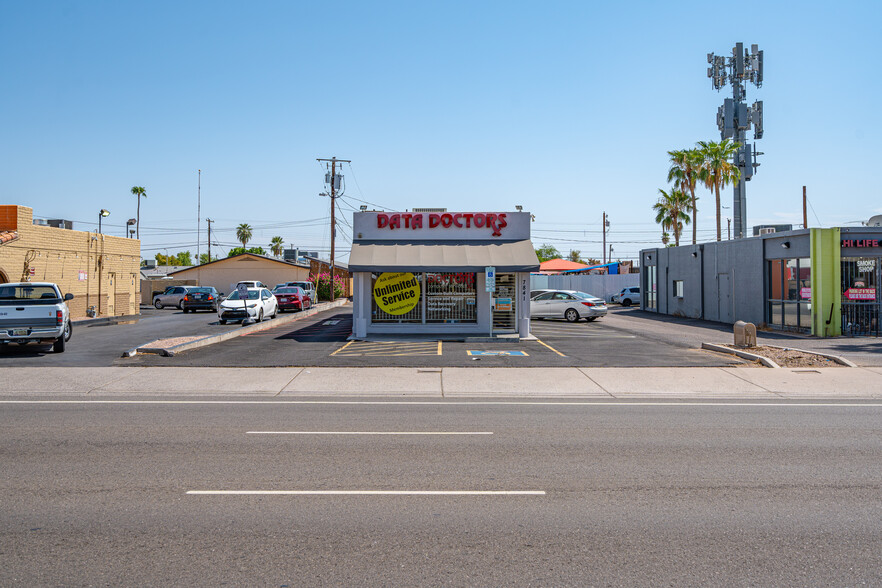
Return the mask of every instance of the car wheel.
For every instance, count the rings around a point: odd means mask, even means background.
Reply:
[[[630,299],[627,298],[622,301],[622,306],[627,307],[629,307],[632,303],[631,299]]]
[[[157,309],[162,309],[163,307],[163,305],[158,298],[154,302],[154,307]]]
[[[262,307],[260,310],[259,308],[258,318],[257,316],[256,322],[262,322],[264,315]]]
[[[65,351],[66,343],[65,337],[63,336],[54,342],[53,347],[53,351],[56,353],[61,353]]]
[[[68,321],[65,327],[64,334],[64,340],[68,342],[71,338],[72,334],[72,326],[70,322],[71,321]]]
[[[572,308],[565,310],[564,318],[569,322],[576,322],[580,319],[578,311]]]
[[[183,303],[181,302],[179,302],[177,306],[179,309],[183,310],[184,306],[183,308]]]

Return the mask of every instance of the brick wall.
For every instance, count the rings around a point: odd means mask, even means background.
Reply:
[[[0,272],[11,282],[21,281],[24,271],[32,282],[43,281],[57,283],[63,294],[70,293],[75,296],[68,304],[74,319],[87,317],[87,307],[95,306],[101,316],[108,312],[109,297],[113,295],[114,315],[137,314],[140,294],[140,240],[43,226],[33,224],[33,212],[30,207],[2,205],[0,209],[0,229],[14,230],[18,232],[18,239],[0,245]],[[15,228],[3,227],[14,220]]]

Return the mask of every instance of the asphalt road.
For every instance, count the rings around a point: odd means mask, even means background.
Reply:
[[[658,339],[616,326],[603,319],[592,322],[569,323],[555,320],[533,320],[531,330],[540,340],[517,343],[459,342],[438,341],[404,337],[392,341],[354,342],[346,341],[352,330],[352,312],[345,307],[331,310],[297,322],[167,357],[144,355],[117,360],[115,365],[239,367],[327,366],[347,367],[458,367],[469,366],[492,367],[556,367],[721,366],[742,364],[740,359],[702,351],[688,345]]]
[[[0,561],[0,585],[233,585],[300,586],[323,585],[534,585],[853,586],[882,584],[882,406],[850,405],[727,405],[461,402],[225,403],[168,404],[32,403],[3,404],[0,414]],[[539,495],[192,495],[188,491],[535,491]],[[282,434],[278,432],[397,432],[474,433],[456,435]]]
[[[98,323],[74,325],[72,337],[64,353],[54,354],[51,346],[29,345],[22,346],[14,345],[0,346],[0,366],[56,367],[61,366],[110,366],[126,350],[162,338],[171,337],[214,334],[240,328],[238,324],[218,325],[216,313],[204,311],[184,314],[181,310],[169,308],[159,310],[152,308],[142,308],[140,319],[135,322],[115,324]]]

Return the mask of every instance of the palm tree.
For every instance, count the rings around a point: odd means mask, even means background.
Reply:
[[[683,227],[683,223],[690,223],[690,218],[687,212],[690,203],[689,198],[682,190],[672,188],[669,192],[659,189],[660,195],[658,202],[652,207],[657,213],[655,221],[661,224],[664,231],[669,229],[673,231],[675,242],[675,246],[679,246],[680,235]]]
[[[670,234],[665,231],[663,231],[661,239],[663,245],[667,246],[670,240]]]
[[[724,138],[721,142],[709,142],[701,141],[697,143],[703,158],[702,171],[702,178],[707,188],[715,190],[716,216],[716,231],[717,241],[721,241],[721,217],[720,188],[739,180],[740,172],[736,165],[729,161],[735,157],[739,144]]]
[[[236,230],[237,240],[241,242],[244,249],[246,247],[247,243],[252,237],[252,228],[248,223],[243,223],[238,226]]]
[[[145,187],[137,186],[131,187],[131,193],[136,196],[137,200],[136,230],[136,237],[140,239],[139,231],[140,223],[140,202],[142,195],[145,199],[147,196]]]
[[[284,247],[283,238],[280,236],[276,236],[271,239],[269,246],[271,250],[276,257],[280,256],[282,252]]]
[[[702,164],[704,159],[699,149],[690,149],[688,150],[681,150],[667,151],[670,158],[671,166],[668,173],[668,181],[675,181],[675,185],[683,191],[688,191],[691,197],[692,234],[692,241],[693,245],[697,243],[697,213],[695,191],[696,185],[702,175]]]

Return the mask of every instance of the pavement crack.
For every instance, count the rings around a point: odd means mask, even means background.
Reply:
[[[761,385],[750,381],[742,377],[734,371],[740,368],[728,369],[724,368],[720,368],[720,369],[749,384],[758,387],[764,391],[774,395],[780,398],[786,397],[783,395],[768,389]]]
[[[280,389],[274,396],[276,397],[280,396],[285,389],[292,384],[295,379],[303,372],[305,368],[299,368],[296,374],[283,386]]]
[[[583,368],[577,368],[580,373],[581,373],[605,393],[611,397],[616,398],[613,394],[606,389],[598,382],[592,378],[585,372]]]

